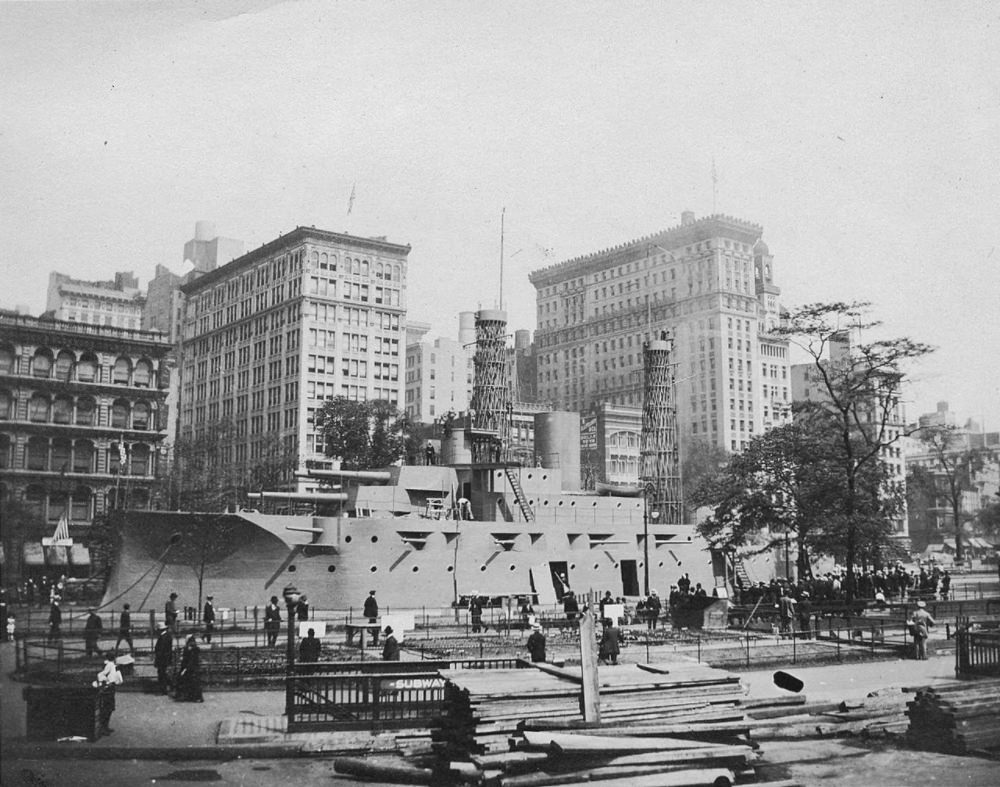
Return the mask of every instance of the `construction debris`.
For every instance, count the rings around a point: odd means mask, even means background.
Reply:
[[[909,729],[908,734],[911,744],[927,750],[959,754],[982,752],[989,753],[1000,752],[1000,680],[955,681],[955,682],[917,689],[915,699],[908,704]]]

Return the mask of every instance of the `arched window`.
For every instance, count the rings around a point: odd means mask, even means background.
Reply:
[[[0,469],[8,469],[11,467],[12,455],[12,442],[10,436],[6,434],[0,433]]]
[[[129,472],[133,475],[149,475],[149,463],[150,451],[149,447],[143,444],[138,443],[133,445],[129,454]]]
[[[134,405],[132,421],[132,428],[138,430],[146,430],[150,429],[150,407],[148,403],[144,402],[139,402]]]
[[[128,358],[123,357],[119,357],[115,362],[113,370],[113,383],[120,385],[128,385],[131,372],[131,364]]]
[[[71,471],[72,448],[72,444],[70,440],[65,438],[56,438],[52,440],[51,451],[51,467],[53,471],[64,473]]]
[[[70,496],[68,491],[56,490],[50,490],[49,493],[47,518],[50,523],[56,522],[65,514],[69,517],[70,512],[69,510]]]
[[[133,385],[136,387],[150,387],[152,376],[152,365],[149,360],[143,359],[136,363],[135,372],[133,379]]]
[[[49,470],[48,459],[49,449],[48,442],[45,438],[39,437],[31,437],[27,444],[25,454],[25,468],[29,470]]]
[[[123,400],[117,400],[113,403],[112,410],[111,427],[117,429],[129,428],[129,405],[127,401]]]
[[[85,486],[77,486],[72,493],[72,505],[70,519],[75,522],[86,522],[92,520],[92,507],[93,493],[91,489]]]
[[[375,266],[375,277],[378,279],[384,279],[384,267],[381,262],[377,262]]]
[[[61,351],[57,357],[55,368],[55,375],[56,379],[66,382],[70,381],[72,378],[73,369],[75,365],[75,356],[71,353],[67,351]]]
[[[16,370],[16,357],[12,349],[6,345],[0,348],[0,374],[14,374]]]
[[[13,399],[10,393],[5,390],[0,390],[0,420],[9,420],[13,418],[14,412]]]
[[[361,264],[361,275],[365,277],[369,276],[369,260],[363,260]]]
[[[48,350],[43,349],[39,349],[35,354],[32,360],[32,376],[39,378],[50,378],[52,370],[52,359]]]
[[[76,425],[93,426],[96,422],[96,408],[95,399],[85,396],[77,399],[76,412]]]
[[[83,382],[93,382],[97,381],[97,374],[98,366],[96,357],[91,354],[84,354],[81,358],[77,368],[77,380]]]
[[[67,396],[57,396],[54,402],[53,411],[53,422],[59,424],[68,424],[72,423],[73,415],[73,403],[71,398]]]
[[[75,443],[73,449],[73,473],[90,473],[95,471],[95,448],[92,442],[85,440],[80,440]]]
[[[47,397],[39,393],[35,393],[29,402],[29,420],[33,422],[49,422],[49,413],[50,403]]]

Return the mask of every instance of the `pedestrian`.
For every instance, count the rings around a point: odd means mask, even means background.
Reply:
[[[796,610],[798,617],[800,629],[804,632],[804,637],[812,639],[812,607],[810,599],[810,595],[808,591],[802,591],[800,595],[800,599],[797,605]]]
[[[926,602],[920,599],[917,603],[917,609],[913,614],[909,625],[911,633],[914,639],[915,651],[915,659],[920,660],[928,660],[926,644],[929,635],[929,629],[935,625],[935,620],[926,609]]]
[[[649,630],[656,630],[658,621],[662,609],[662,605],[657,592],[654,588],[650,593],[649,597],[645,600],[644,610],[647,622],[647,626]]]
[[[15,634],[16,622],[14,613],[9,613],[7,619],[5,626],[5,639],[8,641],[15,641]]]
[[[791,634],[793,630],[793,622],[796,604],[793,598],[789,595],[786,588],[782,585],[781,594],[777,606],[779,610],[781,633]]]
[[[264,624],[264,629],[267,640],[267,645],[272,647],[276,645],[281,626],[282,619],[277,596],[272,596],[269,603],[265,609]]]
[[[478,591],[474,591],[470,597],[468,602],[468,606],[471,623],[471,629],[472,633],[479,633],[482,628],[482,614],[483,610]]]
[[[365,600],[363,608],[363,615],[367,618],[369,625],[378,623],[379,609],[375,590],[370,590],[369,596]],[[371,629],[372,637],[372,645],[376,647],[378,646],[379,633],[378,626]],[[362,645],[364,636],[362,632]]]
[[[384,628],[385,637],[382,654],[383,661],[400,661],[400,647],[398,642],[393,634],[392,626],[388,626]]]
[[[530,655],[532,662],[546,662],[546,639],[540,624],[536,623],[532,625],[532,633],[528,638],[526,645]]]
[[[158,636],[154,646],[154,666],[157,671],[157,679],[160,692],[165,695],[169,694],[172,682],[169,670],[173,663],[173,644],[172,633],[164,622],[157,626]]]
[[[940,583],[941,600],[948,600],[951,584],[951,576],[949,570],[946,569],[943,573]]]
[[[318,668],[317,663],[320,659],[321,649],[321,644],[320,640],[316,638],[314,628],[309,628],[307,632],[307,637],[302,640],[299,647],[299,661],[302,666],[302,673],[311,673],[316,672]]]
[[[180,667],[177,678],[175,699],[179,701],[204,702],[201,683],[200,660],[200,649],[197,643],[197,637],[193,633],[188,636],[181,655]]]
[[[168,601],[165,604],[165,622],[167,626],[175,637],[178,633],[177,626],[178,615],[176,603],[178,596],[177,592],[170,592]]]
[[[619,634],[618,628],[610,618],[603,619],[603,630],[599,648],[598,658],[600,663],[614,665],[618,665],[618,656],[620,651]]]
[[[102,619],[97,615],[95,608],[89,608],[87,617],[84,627],[85,656],[99,655],[98,644],[98,640],[103,627]]]
[[[119,620],[118,636],[115,645],[115,651],[117,654],[120,644],[123,640],[127,642],[129,647],[130,653],[134,651],[132,631],[130,604],[125,602]]]
[[[50,603],[50,613],[48,621],[49,629],[47,642],[55,642],[61,640],[61,632],[62,612],[60,606],[60,602],[58,598],[53,598]]]
[[[579,617],[579,605],[574,592],[569,589],[563,599],[564,614],[565,614],[567,620],[574,621]]]
[[[310,610],[310,605],[306,595],[303,594],[296,607],[296,611],[297,621],[306,622],[309,620]]]
[[[214,595],[207,595],[203,610],[202,621],[204,625],[204,631],[202,637],[203,642],[210,644],[212,640],[216,617],[214,606]]]
[[[114,651],[109,651],[104,654],[104,664],[92,686],[98,689],[98,737],[114,732],[109,726],[111,716],[116,707],[116,692],[117,686],[122,684],[123,680],[121,673],[118,671]]]
[[[426,465],[434,465],[435,463],[436,452],[434,447],[432,443],[428,442],[425,449],[425,461]]]

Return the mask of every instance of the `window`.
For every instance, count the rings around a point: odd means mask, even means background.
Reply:
[[[52,362],[50,357],[41,350],[33,357],[32,370],[32,376],[40,378],[46,378],[50,377],[51,373]]]
[[[118,400],[112,405],[111,422],[112,428],[119,429],[128,428],[128,424],[129,408],[128,403],[122,400]]]
[[[113,370],[113,384],[128,385],[131,369],[130,362],[125,357],[120,357],[115,362]]]
[[[49,400],[44,396],[40,394],[34,394],[29,403],[29,420],[33,422],[47,422],[49,419]]]

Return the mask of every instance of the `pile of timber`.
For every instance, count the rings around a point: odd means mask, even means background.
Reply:
[[[748,737],[748,726],[737,704],[744,694],[738,677],[700,664],[672,664],[664,665],[622,665],[599,669],[600,722],[583,722],[580,704],[581,686],[580,671],[547,666],[534,670],[448,672],[446,691],[447,714],[434,736],[439,755],[452,761],[452,767],[468,780],[505,787],[536,787],[601,779],[603,784],[654,785],[724,785],[752,778],[757,754]]]
[[[914,745],[929,750],[960,754],[980,751],[990,753],[1000,752],[1000,680],[974,680],[953,682],[917,689],[915,699],[908,705],[909,726],[908,735]]]
[[[898,689],[890,689],[874,693],[861,700],[833,702],[811,702],[801,695],[768,699],[745,700],[737,706],[745,712],[752,740],[758,741],[856,736],[877,737],[905,733],[908,726],[906,711],[910,694]]]

